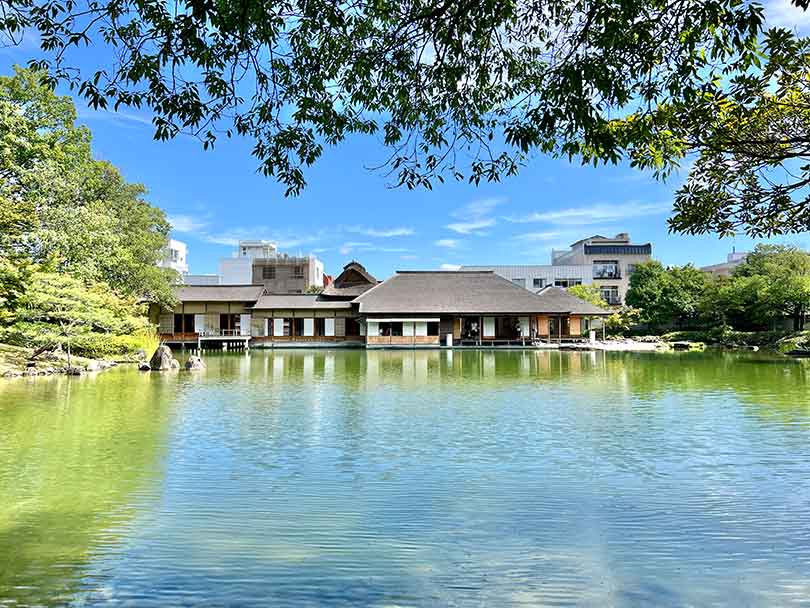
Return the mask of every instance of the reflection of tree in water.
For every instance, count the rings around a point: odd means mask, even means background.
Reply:
[[[779,355],[764,353],[704,352],[700,353],[679,353],[647,354],[615,353],[605,359],[605,378],[624,378],[632,395],[639,397],[654,397],[671,391],[686,392],[703,398],[720,393],[728,393],[745,403],[756,405],[766,417],[779,411],[786,415],[791,411],[805,417],[810,400],[810,362],[787,358]],[[706,399],[706,405],[710,406],[711,399]]]
[[[156,374],[136,374],[112,371],[95,378],[46,378],[0,384],[0,584],[0,596],[5,601],[22,605],[67,604],[78,588],[83,569],[95,553],[118,542],[115,530],[127,524],[136,515],[132,497],[160,481],[169,428],[170,402],[175,392],[174,379]]]

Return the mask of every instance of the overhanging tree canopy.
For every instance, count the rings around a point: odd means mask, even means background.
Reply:
[[[586,162],[615,162],[625,157],[666,177],[690,152],[700,154],[687,186],[680,191],[671,228],[688,232],[747,230],[758,234],[807,228],[798,211],[809,206],[805,199],[787,204],[782,182],[762,172],[804,154],[781,158],[779,153],[763,159],[761,147],[781,147],[795,130],[763,130],[760,123],[771,119],[763,109],[775,94],[765,84],[787,71],[781,53],[792,61],[805,47],[790,47],[792,36],[784,32],[769,33],[766,48],[776,59],[766,60],[759,45],[763,27],[762,9],[758,4],[736,0],[385,0],[341,2],[322,0],[209,0],[167,3],[162,0],[5,0],[0,31],[18,39],[26,28],[38,30],[46,56],[37,65],[49,68],[55,79],[69,82],[95,107],[146,107],[154,114],[155,136],[162,140],[189,131],[211,146],[220,135],[235,132],[252,138],[262,171],[277,178],[293,194],[305,185],[303,169],[317,160],[326,146],[337,144],[353,133],[380,134],[392,153],[382,165],[393,173],[396,185],[428,187],[448,176],[477,182],[514,174],[533,150],[579,158]],[[70,50],[92,42],[112,49],[113,65],[83,73],[77,69]],[[731,187],[722,186],[719,169],[731,154],[740,179]],[[781,143],[762,142],[764,131]],[[786,192],[799,196],[801,185]]]

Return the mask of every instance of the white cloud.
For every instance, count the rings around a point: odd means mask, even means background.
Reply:
[[[440,267],[441,270],[450,271],[457,271],[462,267],[459,265],[455,264],[443,263]]]
[[[339,253],[342,255],[349,255],[353,251],[360,248],[367,248],[373,246],[369,243],[363,242],[345,242],[339,249]]]
[[[150,127],[154,126],[151,118],[143,115],[123,110],[109,110],[86,108],[80,108],[77,112],[77,117],[82,120],[99,121],[117,124],[122,126],[145,125]]]
[[[454,249],[459,247],[460,241],[456,239],[440,239],[435,241],[435,245],[439,247]]]
[[[172,230],[176,232],[189,233],[199,232],[207,228],[208,222],[204,219],[190,215],[178,214],[176,215],[168,215],[167,219],[171,225]]]
[[[450,230],[459,234],[463,234],[467,235],[472,234],[480,236],[487,234],[479,230],[496,225],[496,219],[488,216],[493,212],[496,207],[506,202],[504,198],[486,198],[473,201],[452,212],[451,216],[462,221],[450,223],[445,227]]]
[[[453,216],[459,218],[480,218],[490,214],[498,206],[506,202],[505,198],[486,198],[473,201],[451,213]]]
[[[236,246],[240,240],[268,240],[275,243],[281,249],[288,249],[318,242],[324,237],[326,231],[322,230],[311,234],[273,231],[268,226],[255,226],[250,228],[240,227],[228,229],[220,233],[210,233],[206,232],[200,235],[201,239],[210,243],[229,246]]]
[[[532,232],[518,235],[517,234],[514,238],[521,240],[528,241],[548,241],[557,239],[561,237],[564,233],[556,232]]]
[[[513,223],[545,223],[559,225],[591,225],[595,223],[617,221],[637,217],[667,213],[671,208],[671,203],[667,202],[655,203],[645,203],[630,202],[617,204],[598,204],[586,207],[572,208],[555,211],[536,212],[523,216],[504,218]]]
[[[348,255],[355,251],[360,252],[395,253],[408,253],[410,249],[399,247],[385,247],[366,242],[346,242],[338,250],[341,255]]]
[[[409,236],[414,234],[413,228],[407,227],[379,228],[373,228],[361,226],[354,226],[352,227],[346,227],[344,231],[351,233],[361,234],[372,237],[385,238],[403,236]]]
[[[479,230],[495,225],[496,221],[492,218],[485,219],[475,219],[468,222],[458,222],[449,224],[445,227],[457,233],[466,235],[471,234],[482,234]]]
[[[765,20],[767,26],[776,27],[782,27],[797,31],[801,31],[810,29],[810,12],[802,9],[796,6],[789,0],[771,0],[765,4]]]

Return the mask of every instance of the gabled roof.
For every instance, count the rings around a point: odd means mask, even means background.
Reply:
[[[261,296],[252,308],[258,309],[340,309],[351,308],[351,302],[347,301],[331,300],[322,300],[318,294],[266,294]]]
[[[343,267],[343,271],[335,278],[333,282],[324,288],[322,295],[329,297],[355,298],[378,284],[378,280],[365,270],[363,265],[355,261],[353,261]]]
[[[354,303],[359,304],[359,312],[365,314],[531,314],[554,313],[609,314],[558,289],[543,296],[535,294],[490,271],[401,271],[355,299]]]
[[[610,311],[592,304],[573,295],[564,289],[556,286],[548,286],[536,293],[536,297],[542,300],[543,311],[551,313],[563,313],[583,315],[610,315]]]
[[[180,302],[219,302],[223,301],[242,302],[255,302],[261,294],[264,288],[262,285],[180,285],[175,288],[175,295]]]

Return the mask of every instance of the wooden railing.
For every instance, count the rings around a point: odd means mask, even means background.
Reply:
[[[355,341],[365,341],[365,336],[253,336],[253,339],[260,341],[287,342],[332,342]]]
[[[241,333],[241,330],[237,329],[207,329],[198,333],[202,337],[248,337],[249,335],[245,335]]]
[[[439,344],[440,340],[440,336],[369,336],[367,342],[370,345],[399,345],[403,346],[418,345],[428,345]]]

